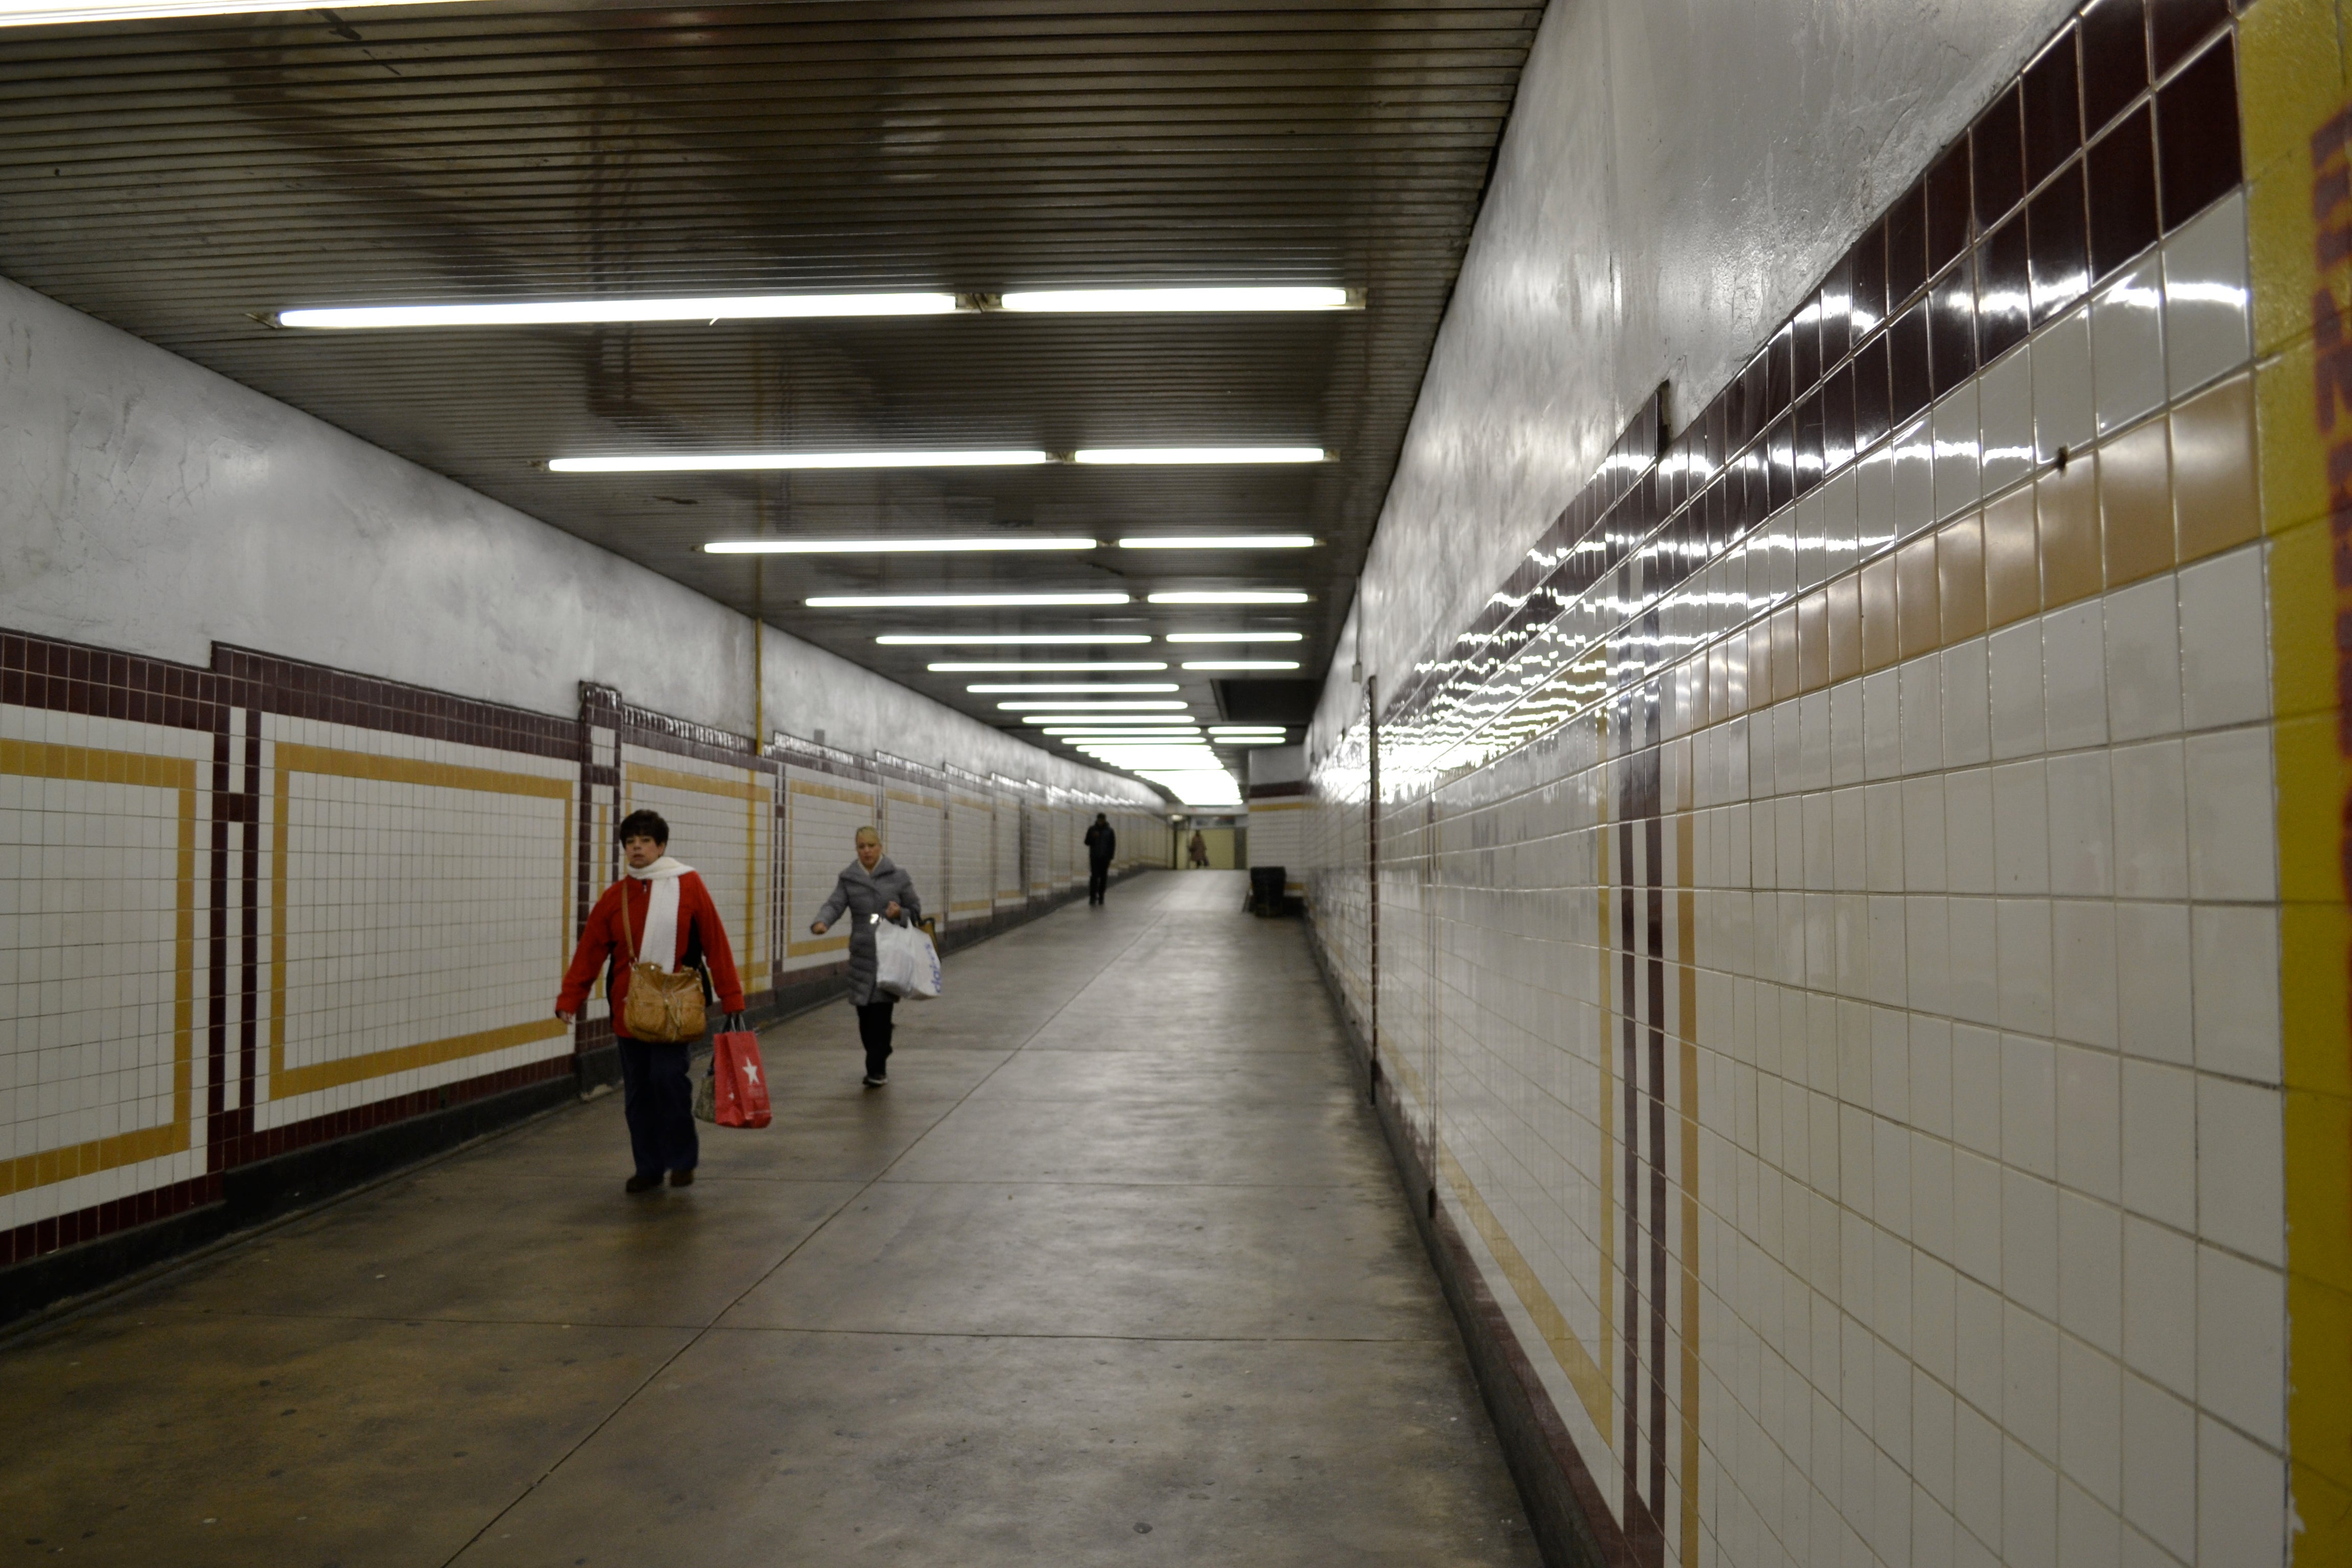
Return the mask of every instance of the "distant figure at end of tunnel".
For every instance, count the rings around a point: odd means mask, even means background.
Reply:
[[[1210,855],[1203,833],[1196,828],[1192,835],[1188,846],[1188,858],[1189,868],[1207,868],[1210,865]]]
[[[644,1017],[634,1034],[627,1007],[634,970],[642,962],[664,975],[694,976],[697,1000],[722,1002],[729,1029],[741,1029],[745,1003],[727,936],[708,889],[696,870],[667,856],[668,825],[657,813],[639,809],[625,816],[618,832],[625,863],[624,877],[605,889],[592,910],[562,983],[555,1014],[566,1024],[575,1023],[600,970],[609,966],[606,989],[622,1069],[625,1110],[635,1171],[624,1185],[631,1194],[653,1190],[667,1174],[672,1187],[691,1185],[699,1158],[688,1065],[701,1031],[657,1027],[649,1032],[678,1037],[644,1038]],[[688,1007],[685,1018],[698,1023],[700,1009]]]
[[[865,1086],[879,1087],[887,1083],[887,1060],[891,1053],[895,997],[879,987],[873,916],[908,925],[921,921],[920,900],[909,876],[884,855],[878,830],[869,825],[856,830],[856,859],[840,872],[835,889],[810,926],[811,932],[820,936],[846,911],[853,918],[849,932],[849,996],[856,1013],[866,1057]]]
[[[1117,832],[1108,823],[1106,814],[1099,813],[1086,831],[1084,840],[1089,858],[1089,904],[1097,906],[1105,904],[1108,871],[1115,854]]]

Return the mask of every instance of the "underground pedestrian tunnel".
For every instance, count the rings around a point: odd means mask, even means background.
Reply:
[[[2352,1563],[2352,1024],[2341,548],[2352,89],[2337,0],[1223,5],[426,0],[320,11],[251,0],[0,0],[0,1551],[27,1562],[362,1564],[780,1563],[2136,1565]]]

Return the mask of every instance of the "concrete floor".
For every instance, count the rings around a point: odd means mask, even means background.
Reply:
[[[1360,1094],[1298,925],[1241,916],[1239,874],[1150,875],[950,959],[943,1001],[904,1008],[889,1087],[863,1090],[853,1019],[836,1004],[767,1033],[776,1122],[761,1132],[707,1129],[695,1188],[625,1199],[626,1146],[616,1095],[562,1111],[249,1240],[0,1350],[0,1559],[155,1564],[803,1564],[848,1560],[934,1563],[1533,1564],[1538,1559],[1454,1333]]]

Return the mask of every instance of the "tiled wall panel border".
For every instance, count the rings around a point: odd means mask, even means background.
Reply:
[[[405,1043],[384,1050],[310,1063],[289,1062],[287,1000],[290,802],[298,775],[363,784],[456,790],[562,802],[562,927],[573,941],[595,894],[618,873],[610,837],[625,803],[631,754],[636,777],[745,799],[758,866],[739,960],[762,1020],[816,1005],[837,994],[842,965],[827,956],[793,966],[790,933],[806,916],[792,908],[789,769],[818,787],[847,787],[874,801],[888,780],[935,793],[951,786],[950,773],[898,758],[863,757],[778,733],[769,745],[630,704],[623,693],[583,684],[579,715],[555,718],[287,659],[248,648],[219,646],[207,670],[0,630],[0,709],[190,736],[187,757],[35,738],[0,740],[0,773],[163,790],[174,804],[174,1110],[170,1123],[0,1162],[0,1193],[52,1189],[60,1179],[118,1172],[131,1184],[119,1195],[0,1230],[0,1321],[618,1076],[609,1020],[599,1001],[575,1028],[533,1018],[488,1032]],[[995,818],[1023,818],[1040,849],[1080,812],[1106,808],[1129,826],[1121,870],[1165,863],[1165,823],[1130,802],[1021,786],[994,811],[1003,783],[974,785]],[[948,952],[1059,906],[1069,889],[1044,889],[1008,905],[989,887],[1001,821],[992,820],[982,916],[941,933]],[[256,1114],[297,1100],[339,1103],[266,1125]],[[520,1066],[492,1065],[515,1050],[572,1037],[563,1047]],[[414,1090],[395,1087],[422,1070],[457,1077]],[[446,747],[464,761],[434,760],[415,748]],[[169,1151],[194,1140],[175,1176]]]

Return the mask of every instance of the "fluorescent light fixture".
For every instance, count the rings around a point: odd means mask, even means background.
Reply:
[[[995,706],[1001,711],[1020,711],[1049,708],[1060,711],[1085,713],[1096,710],[1189,710],[1189,703],[1182,700],[1072,700],[1061,699],[1024,700],[999,701]]]
[[[1295,670],[1300,668],[1299,662],[1295,660],[1249,659],[1186,660],[1181,668],[1190,671],[1241,670]]]
[[[1247,286],[1063,289],[1014,291],[1002,295],[1002,309],[1014,312],[1245,312],[1320,310],[1364,308],[1363,294],[1340,288],[1301,286]]]
[[[1014,633],[1011,634],[886,634],[876,637],[877,645],[899,647],[1141,645],[1152,639],[1146,634],[1064,633]]]
[[[1042,726],[1046,733],[1097,734],[1112,732],[1126,733],[1199,733],[1199,728],[1187,714],[1155,714],[1091,716],[1084,714],[1058,715],[1047,714],[1024,717],[1024,724]]]
[[[1069,605],[1105,605],[1129,603],[1129,595],[1122,592],[1041,592],[1032,593],[835,595],[813,596],[803,601],[808,607],[853,609],[927,607],[931,608],[977,607],[982,608]]]
[[[1164,661],[966,661],[931,662],[925,667],[929,672],[950,674],[1027,672],[1050,673],[1146,672],[1166,670]]]
[[[1307,603],[1309,596],[1304,592],[1289,590],[1223,590],[1220,591],[1181,591],[1155,593],[1149,595],[1149,602],[1157,605],[1293,605]]]
[[[1191,447],[1095,448],[1080,449],[1074,454],[1075,462],[1087,465],[1227,465],[1312,463],[1326,460],[1330,454],[1321,447]]]
[[[1093,740],[1129,738],[1197,738],[1201,732],[1196,726],[1185,725],[1142,727],[1129,727],[1118,724],[1116,721],[1106,720],[1090,724],[1065,724],[1044,726],[1041,732],[1048,735],[1070,739]]]
[[[1255,534],[1251,535],[1164,535],[1123,537],[1118,541],[1119,548],[1129,550],[1247,550],[1310,548],[1319,542],[1314,536],[1303,534]]]
[[[770,539],[711,542],[700,547],[706,552],[716,554],[833,554],[964,552],[1045,551],[1086,551],[1099,547],[1097,540],[1069,536],[1008,536],[1003,537],[827,539]]]
[[[1293,643],[1303,640],[1303,634],[1296,631],[1235,631],[1232,632],[1182,632],[1167,634],[1164,640],[1172,643],[1201,644],[1232,642],[1246,643],[1253,642]]]
[[[713,453],[663,453],[554,458],[547,464],[551,471],[572,473],[649,473],[1034,466],[1053,461],[1053,455],[1043,451],[1020,449]]]
[[[1194,806],[1234,806],[1243,804],[1238,784],[1224,770],[1166,770],[1136,768],[1137,774],[1169,790],[1183,805]]]
[[[1217,738],[1213,743],[1222,745],[1239,745],[1245,746],[1276,745],[1284,743],[1284,738],[1279,736],[1232,736]]]
[[[1167,693],[1179,689],[1177,682],[1162,682],[1014,683],[980,683],[967,685],[966,691],[972,694],[1012,695],[1146,693]]]
[[[335,330],[525,325],[913,316],[950,313],[958,308],[954,294],[932,292],[640,298],[616,297],[552,300],[299,309],[278,311],[273,321],[284,328]],[[177,13],[178,7],[151,5],[141,14]],[[219,11],[277,8],[220,5]]]
[[[1023,714],[1021,721],[1025,725],[1037,726],[1116,725],[1160,723],[1180,724],[1191,721],[1190,712],[1106,712],[1087,710],[1100,705],[1087,703],[1062,706],[1050,711]]]
[[[1288,726],[1268,723],[1223,723],[1207,726],[1211,733],[1226,734],[1286,733]]]

